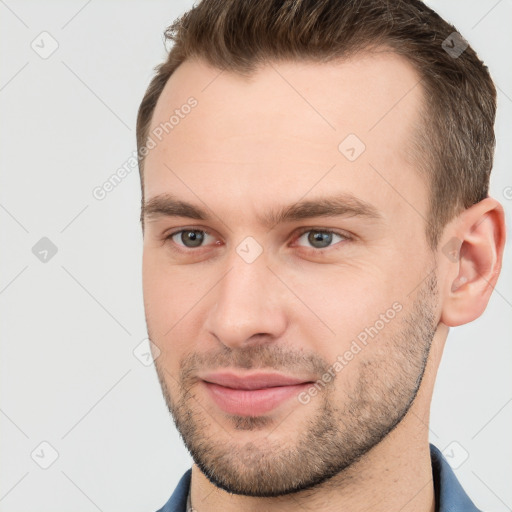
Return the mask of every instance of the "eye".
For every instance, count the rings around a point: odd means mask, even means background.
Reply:
[[[304,239],[309,246],[298,244],[300,246],[319,251],[319,250],[326,249],[342,241],[351,239],[350,236],[330,230],[320,229],[314,229],[308,228],[301,231],[295,241],[299,242]],[[182,229],[173,232],[165,236],[165,240],[171,240],[175,246],[174,249],[178,251],[186,251],[200,248],[205,246],[208,238],[216,239],[209,231],[198,229]],[[215,245],[222,244],[218,240]],[[336,242],[336,237],[340,241]]]
[[[296,239],[299,241],[305,238],[308,244],[315,249],[322,249],[329,248],[332,244],[334,237],[336,237],[342,241],[350,238],[346,235],[329,230],[313,229],[309,229],[301,232],[300,236]]]
[[[192,249],[200,247],[207,237],[213,236],[205,230],[191,229],[182,230],[176,231],[166,236],[166,240],[170,240],[179,246],[184,247],[188,249]]]

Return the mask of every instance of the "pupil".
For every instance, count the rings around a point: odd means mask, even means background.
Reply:
[[[183,233],[182,237],[182,242],[187,246],[188,243],[191,243],[190,247],[195,247],[200,246],[203,238],[202,234],[198,231],[188,231],[185,233]],[[184,240],[183,237],[184,237],[186,238]]]
[[[314,244],[320,243],[322,247],[324,247],[328,246],[331,242],[332,238],[332,234],[330,233],[317,232],[313,232],[308,236],[309,241],[313,246],[318,247]],[[323,246],[322,244],[323,241]]]

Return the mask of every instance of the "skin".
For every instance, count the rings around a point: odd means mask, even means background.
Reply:
[[[155,109],[151,130],[194,95],[199,104],[152,149],[145,160],[145,203],[166,192],[209,211],[211,220],[153,215],[144,218],[143,285],[148,336],[159,350],[155,363],[167,405],[194,459],[191,486],[192,506],[199,512],[214,510],[283,511],[303,509],[434,512],[435,507],[428,433],[429,413],[434,383],[449,328],[477,319],[485,309],[500,271],[505,237],[503,208],[489,197],[458,215],[444,229],[438,249],[431,253],[425,235],[428,193],[425,179],[418,173],[409,143],[423,97],[418,75],[405,59],[386,51],[334,63],[273,63],[261,68],[252,79],[214,69],[200,61],[185,61],[169,79]],[[198,378],[202,372],[228,368],[239,374],[251,367],[317,380],[350,347],[353,340],[397,302],[403,309],[306,405],[292,398],[265,415],[250,418],[227,415],[212,402]],[[281,206],[347,192],[377,208],[381,219],[335,216],[303,219],[267,227],[258,218]],[[367,148],[353,163],[337,149],[349,133],[357,134]],[[181,237],[164,238],[180,229],[208,230],[201,247],[187,247]],[[304,228],[336,231],[352,238],[336,237],[324,247],[299,232]],[[235,250],[250,235],[264,251],[249,264]],[[456,258],[446,256],[443,247],[456,237]]]

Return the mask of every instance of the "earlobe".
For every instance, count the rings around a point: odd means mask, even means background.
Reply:
[[[447,291],[444,298],[441,322],[450,327],[466,324],[476,319],[484,312],[501,270],[505,238],[504,212],[500,203],[489,197],[461,213],[453,228],[456,233],[449,241],[442,246],[440,258],[448,258],[446,275],[447,283]]]

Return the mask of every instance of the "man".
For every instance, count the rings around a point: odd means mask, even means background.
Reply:
[[[166,36],[175,43],[165,63],[159,66],[140,107],[137,128],[142,190],[144,308],[158,375],[170,413],[194,461],[162,511],[264,511],[318,510],[448,512],[478,510],[458,482],[446,459],[428,440],[429,411],[435,378],[450,327],[472,322],[484,312],[500,271],[505,237],[503,208],[487,194],[493,157],[496,92],[487,69],[455,29],[418,0],[391,2],[376,0],[258,0],[204,0],[169,27]]]

